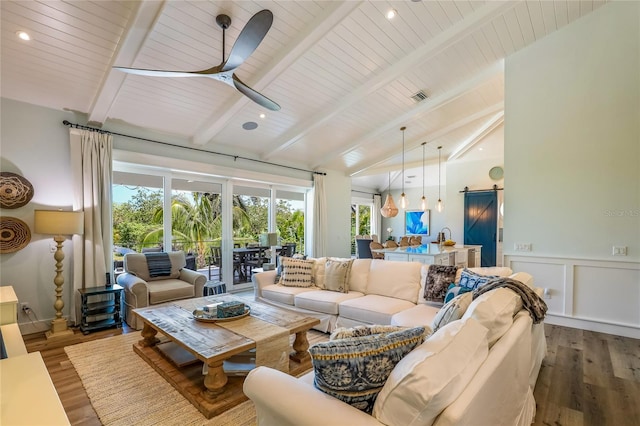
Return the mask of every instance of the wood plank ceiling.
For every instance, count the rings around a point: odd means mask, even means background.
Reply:
[[[108,128],[110,123],[122,123],[182,137],[185,145],[234,154],[310,169],[333,169],[354,176],[371,176],[370,188],[386,186],[387,171],[399,169],[401,158],[401,126],[408,126],[405,135],[407,167],[418,167],[422,160],[421,143],[427,141],[427,163],[437,161],[437,145],[442,145],[443,159],[480,140],[477,136],[503,122],[503,63],[506,56],[559,29],[606,3],[598,1],[115,1],[2,0],[1,96],[43,106],[86,113],[90,123]],[[110,68],[116,66],[189,71],[207,69],[222,62],[222,31],[215,23],[215,17],[223,12],[233,19],[227,32],[225,52],[229,51],[248,19],[263,8],[274,12],[274,24],[259,47],[235,72],[250,86],[279,103],[283,109],[275,113],[257,105],[231,87],[206,78],[158,78],[129,75]],[[20,29],[29,32],[33,40],[26,42],[15,36]],[[410,97],[421,90],[429,97],[418,103]],[[241,125],[252,120],[259,128],[247,132]],[[398,15],[390,21],[384,16],[389,9],[395,9]]]

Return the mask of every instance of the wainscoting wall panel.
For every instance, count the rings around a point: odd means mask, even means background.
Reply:
[[[534,278],[536,287],[547,288],[549,297],[544,300],[548,304],[547,323],[603,332],[636,338],[640,338],[640,263],[599,260],[512,255],[504,255],[504,264],[517,272],[522,271],[530,273]]]

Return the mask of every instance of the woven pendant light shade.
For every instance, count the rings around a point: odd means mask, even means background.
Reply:
[[[389,193],[386,198],[385,202],[383,206],[380,210],[381,215],[386,218],[394,217],[397,216],[397,215],[399,211],[394,202],[392,195]]]

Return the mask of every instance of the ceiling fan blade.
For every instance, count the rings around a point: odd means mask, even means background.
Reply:
[[[265,9],[252,16],[240,33],[227,59],[222,65],[221,71],[228,71],[236,68],[242,64],[255,50],[269,31],[273,21],[273,15],[271,11]]]
[[[233,73],[233,82],[237,90],[238,90],[246,96],[255,102],[264,107],[270,110],[279,111],[281,107],[276,103],[253,89],[248,86],[244,83]]]
[[[113,69],[136,75],[156,77],[193,77],[204,76],[217,73],[217,67],[206,70],[190,72],[188,71],[171,71],[155,70],[120,67],[114,66]]]

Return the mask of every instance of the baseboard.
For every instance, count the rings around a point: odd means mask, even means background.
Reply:
[[[555,325],[592,331],[638,339],[640,339],[640,328],[635,327],[589,320],[566,317],[558,315],[547,314],[544,321],[545,323]]]

